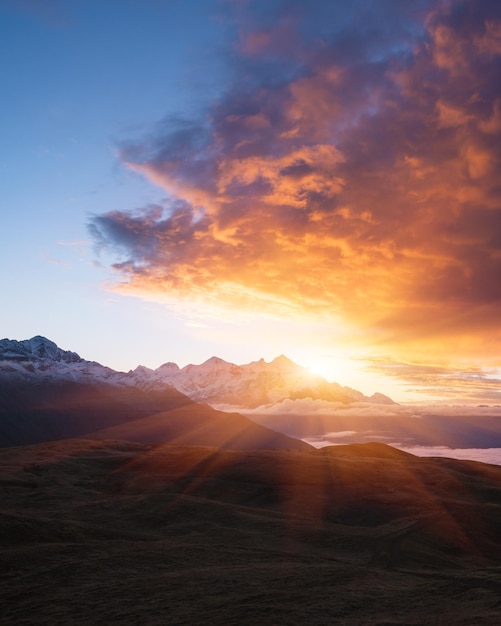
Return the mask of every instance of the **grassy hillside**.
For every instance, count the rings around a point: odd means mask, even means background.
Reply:
[[[160,446],[112,441],[68,440],[0,451],[0,486],[3,500],[0,518],[2,624],[328,624],[500,624],[501,613],[499,572],[501,564],[501,468],[472,462],[418,458],[380,444],[338,447],[316,451],[226,451],[208,447]]]

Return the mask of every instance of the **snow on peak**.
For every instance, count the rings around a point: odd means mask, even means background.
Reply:
[[[167,362],[158,367],[156,371],[177,371],[180,369],[179,367],[176,363],[172,362]]]
[[[180,369],[176,363],[168,362],[153,370],[142,365],[126,373],[118,372],[97,363],[84,360],[76,353],[60,349],[55,343],[44,337],[36,336],[30,339],[21,341],[5,339],[0,340],[0,377],[12,379],[49,380],[67,380],[85,383],[105,383],[120,386],[134,386],[147,390],[162,390],[173,387],[193,400],[214,405],[230,405],[249,408],[278,403],[286,399],[312,398],[345,403],[361,401],[379,404],[389,404],[394,402],[378,392],[369,398],[360,392],[334,383],[330,383],[282,355],[267,363],[263,359],[244,365],[236,365],[214,356],[199,365],[190,364]]]
[[[19,341],[7,339],[0,340],[0,360],[25,361],[42,360],[46,360],[69,363],[81,362],[83,360],[77,353],[60,349],[55,343],[44,337],[37,335],[30,339]]]
[[[387,396],[379,392],[376,392],[370,396],[370,401],[371,403],[382,404],[395,404],[393,400]]]
[[[145,366],[141,365],[138,365],[134,370],[130,370],[129,374],[136,374],[148,376],[154,372],[154,370]]]
[[[44,337],[38,335],[30,339],[19,341],[7,339],[0,340],[0,379],[40,381],[45,380],[71,381],[93,383],[104,381],[120,384],[119,378],[126,375],[120,374],[111,369],[94,362],[87,361],[74,352],[63,350],[52,341]]]
[[[294,366],[292,367],[297,367],[299,366],[287,357],[282,354],[277,357],[269,364],[272,365],[283,367],[284,366],[289,367]]]
[[[232,364],[218,357],[214,356],[212,356],[198,367],[222,367],[224,368],[228,366],[231,366]]]

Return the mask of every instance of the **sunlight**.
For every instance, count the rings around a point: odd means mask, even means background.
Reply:
[[[336,357],[319,357],[312,356],[304,358],[301,362],[312,374],[321,376],[330,382],[338,382],[341,380],[345,380],[353,368],[350,364],[348,359],[344,359]]]
[[[338,376],[339,369],[338,365],[335,366],[327,361],[320,360],[318,361],[306,364],[307,369],[313,374],[321,376],[330,382],[337,380]]]
[[[312,347],[308,352],[299,352],[291,354],[291,358],[304,367],[313,375],[320,375],[328,381],[357,390],[370,397],[375,391],[387,395],[397,402],[407,400],[418,399],[422,400],[422,395],[416,393],[416,398],[405,388],[389,380],[382,374],[372,371],[369,367],[372,361],[367,353],[343,350],[315,352]]]

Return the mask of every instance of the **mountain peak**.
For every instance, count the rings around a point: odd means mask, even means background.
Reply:
[[[26,341],[26,342],[33,355],[42,358],[51,355],[59,349],[56,343],[40,335],[37,335]],[[24,344],[25,342],[19,342]]]
[[[377,404],[396,404],[392,399],[385,395],[379,392],[374,392],[370,397],[370,401]]]
[[[297,367],[297,364],[287,357],[282,354],[277,357],[271,361],[271,364],[276,365],[283,366],[281,367],[286,366],[288,367],[293,366]]]
[[[56,345],[54,342],[43,336],[39,335],[36,335],[30,339],[26,340],[24,341],[26,341],[33,344],[45,344]]]
[[[230,363],[220,358],[221,357],[212,356],[204,362],[203,361],[202,366],[222,366],[231,365]]]
[[[57,344],[43,336],[37,335],[30,339],[19,341],[7,339],[0,340],[0,360],[22,361],[31,360],[42,360],[63,361],[68,363],[84,361],[77,353],[60,349]]]
[[[177,371],[180,369],[178,365],[176,363],[172,362],[166,362],[159,366],[156,371]]]

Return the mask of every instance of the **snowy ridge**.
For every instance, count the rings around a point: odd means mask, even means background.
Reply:
[[[7,339],[0,340],[0,356],[2,360],[20,361],[33,360],[49,360],[57,362],[74,363],[84,361],[77,353],[63,350],[58,347],[55,343],[41,336],[36,336],[28,340],[19,341]]]
[[[17,341],[6,339],[0,340],[0,380],[19,380],[36,382],[42,380],[60,380],[90,383],[104,382],[119,386],[132,386],[147,390],[162,390],[172,386],[195,401],[215,405],[229,405],[242,408],[251,408],[278,403],[286,399],[312,398],[346,403],[363,402],[382,404],[394,404],[390,398],[378,393],[368,397],[358,391],[334,383],[330,383],[282,355],[268,363],[263,359],[244,365],[235,365],[217,357],[212,357],[200,365],[190,364],[180,369],[176,363],[168,362],[153,370],[141,365],[127,373],[119,372],[98,363],[84,360],[77,353],[62,350],[53,342],[43,337],[37,336],[29,340]]]
[[[30,339],[21,341],[6,339],[0,340],[0,379],[25,381],[60,380],[89,383],[102,381],[120,385],[120,374],[98,363],[84,360],[75,352],[62,350],[53,342],[41,336],[36,336]]]

